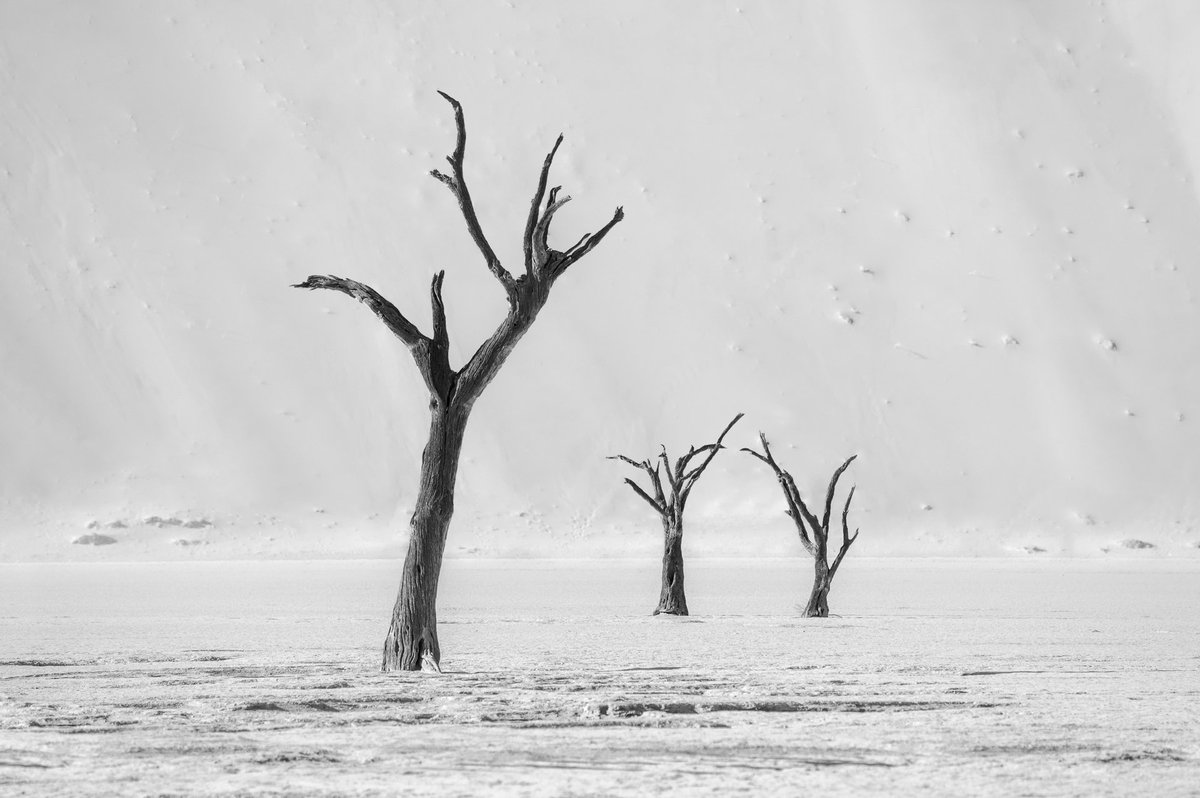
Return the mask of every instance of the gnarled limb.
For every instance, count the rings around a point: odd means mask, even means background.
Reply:
[[[311,275],[304,282],[291,286],[295,288],[311,289],[325,289],[339,291],[365,304],[402,341],[409,347],[413,347],[428,339],[389,301],[368,285],[348,278],[337,277],[332,275]]]

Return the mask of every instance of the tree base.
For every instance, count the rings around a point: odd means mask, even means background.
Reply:
[[[423,671],[441,673],[440,660],[440,649],[437,638],[435,626],[424,626],[404,624],[402,617],[394,617],[385,642],[381,668],[382,672],[403,671]],[[401,613],[403,608],[398,606],[394,612]]]

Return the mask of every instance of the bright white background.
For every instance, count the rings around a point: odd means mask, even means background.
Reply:
[[[312,272],[351,276],[374,286],[426,327],[428,278],[443,267],[455,362],[461,363],[503,315],[503,302],[444,187],[426,175],[452,147],[453,120],[437,88],[464,102],[470,132],[466,169],[486,231],[511,268],[539,163],[558,132],[567,134],[553,178],[577,199],[559,215],[555,240],[566,245],[624,205],[628,218],[559,284],[545,313],[475,409],[464,455],[450,555],[651,555],[659,544],[655,518],[621,483],[624,467],[602,458],[709,441],[737,410],[748,413],[732,440],[746,446],[760,428],[810,493],[853,451],[861,553],[1006,553],[1029,547],[1089,556],[1133,536],[1174,557],[1196,552],[1200,340],[1195,301],[1200,235],[1194,165],[1200,133],[1200,10],[1192,3],[304,3],[3,3],[0,13],[0,559],[290,556],[399,553],[425,431],[425,394],[404,348],[365,310],[343,297],[288,289]],[[691,552],[788,555],[798,550],[774,482],[750,457],[729,451],[710,468],[691,501]],[[70,544],[92,521],[118,544],[100,548]],[[194,526],[143,524],[149,515]]]

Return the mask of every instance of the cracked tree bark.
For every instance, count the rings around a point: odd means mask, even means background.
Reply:
[[[814,581],[804,613],[805,617],[829,617],[828,596],[835,576],[847,552],[858,536],[858,528],[851,536],[848,526],[848,514],[856,487],[849,491],[841,515],[842,543],[832,563],[828,559],[828,546],[830,518],[838,480],[858,455],[851,456],[835,471],[827,488],[823,515],[819,519],[807,507],[790,473],[780,467],[773,455],[765,435],[759,432],[763,453],[747,448],[742,449],[772,468],[784,494],[787,505],[786,514],[793,520],[802,544],[814,561]]]
[[[722,446],[723,438],[744,414],[739,413],[724,429],[715,443],[705,445],[699,448],[691,447],[688,452],[673,463],[664,448],[655,460],[648,458],[640,462],[623,455],[615,455],[607,458],[621,460],[647,473],[653,496],[630,479],[624,481],[661,516],[664,534],[660,599],[653,615],[668,614],[685,616],[689,614],[684,586],[684,566],[682,549],[684,509],[693,487]],[[689,470],[689,466],[695,457],[707,455],[699,464]],[[664,472],[667,480],[666,489],[661,478]]]
[[[561,134],[544,160],[530,208],[523,238],[524,272],[515,278],[499,261],[480,225],[463,171],[466,140],[465,120],[460,102],[440,91],[454,111],[457,135],[454,152],[448,157],[449,175],[434,169],[430,174],[448,187],[457,201],[468,232],[489,269],[504,289],[510,306],[505,319],[459,371],[449,363],[449,341],[442,292],[444,272],[435,274],[430,288],[433,334],[427,337],[392,304],[371,287],[350,279],[328,275],[312,275],[295,288],[336,290],[364,303],[409,349],[429,391],[430,432],[422,457],[419,487],[410,524],[409,543],[383,654],[382,670],[440,670],[441,652],[437,634],[436,599],[441,566],[454,504],[454,490],[467,421],[475,401],[492,380],[547,301],[553,284],[566,270],[596,247],[624,215],[619,206],[606,224],[564,251],[555,250],[547,243],[552,217],[571,197],[557,197],[561,187],[546,188],[554,155],[563,141]]]

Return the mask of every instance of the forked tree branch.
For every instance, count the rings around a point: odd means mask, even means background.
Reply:
[[[365,304],[408,348],[430,392],[444,400],[448,399],[457,376],[450,366],[448,359],[448,338],[441,289],[444,272],[439,272],[433,279],[431,287],[434,338],[427,337],[390,302],[371,287],[354,280],[328,275],[313,275],[293,287],[313,290],[326,289],[341,292]]]

